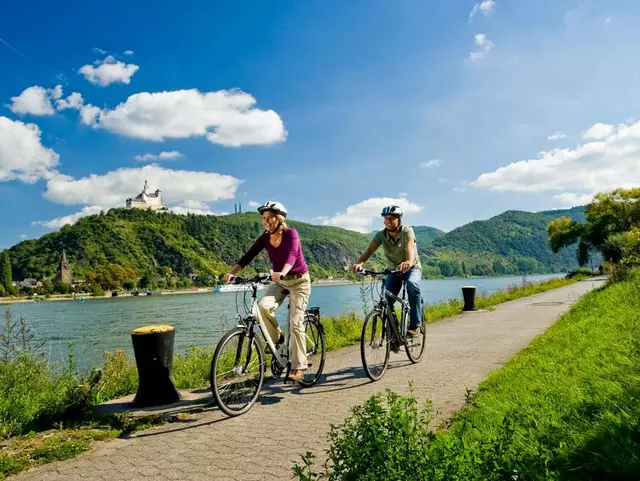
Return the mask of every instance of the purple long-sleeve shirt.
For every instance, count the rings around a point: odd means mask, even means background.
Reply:
[[[283,232],[283,237],[279,247],[274,247],[269,240],[269,234],[267,231],[259,237],[237,263],[243,268],[247,265],[265,248],[266,248],[274,272],[281,272],[285,264],[290,264],[292,267],[288,274],[302,274],[307,272],[308,268],[303,253],[298,233],[295,228],[286,228]]]

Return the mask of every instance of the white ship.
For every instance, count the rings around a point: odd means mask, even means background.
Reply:
[[[216,286],[214,289],[213,287],[213,292],[236,292],[241,291],[248,290],[252,287],[248,284],[241,285],[235,284],[224,284]],[[258,290],[263,290],[265,286],[262,284],[258,284],[257,287]]]

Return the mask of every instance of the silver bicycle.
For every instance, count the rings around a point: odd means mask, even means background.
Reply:
[[[237,315],[238,325],[226,333],[218,343],[211,364],[210,378],[213,395],[220,409],[229,416],[236,416],[247,412],[259,397],[265,377],[267,361],[267,357],[271,357],[270,370],[274,378],[278,378],[286,370],[285,381],[291,371],[291,363],[289,357],[290,347],[289,320],[282,344],[274,344],[267,331],[257,305],[257,291],[258,285],[272,280],[270,275],[260,274],[251,279],[235,277],[233,283],[248,285],[251,293],[251,304],[248,310],[245,302],[246,316]],[[308,367],[299,383],[302,387],[308,387],[317,383],[322,373],[325,361],[325,345],[324,332],[321,321],[319,308],[314,307],[306,309],[304,322]],[[266,343],[266,354],[262,344]]]

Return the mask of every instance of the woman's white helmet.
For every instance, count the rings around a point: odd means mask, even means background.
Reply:
[[[401,219],[403,215],[403,213],[402,209],[399,206],[395,205],[389,205],[391,206],[386,206],[382,209],[381,216],[391,215],[396,216]]]
[[[257,209],[260,214],[262,214],[266,211],[271,211],[275,213],[283,215],[285,218],[287,215],[287,211],[285,207],[280,202],[272,201],[267,201]]]

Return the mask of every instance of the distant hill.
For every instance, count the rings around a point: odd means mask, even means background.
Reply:
[[[137,281],[142,276],[162,282],[171,278],[185,282],[190,274],[211,278],[225,272],[264,230],[258,213],[246,213],[223,216],[179,215],[167,212],[157,213],[141,210],[113,209],[108,212],[83,218],[73,225],[67,225],[59,231],[47,234],[36,240],[24,241],[9,249],[14,279],[54,277],[63,251],[67,253],[74,277],[99,283],[107,288],[119,285],[126,280]],[[562,271],[576,267],[575,249],[568,249],[554,255],[547,245],[546,232],[547,223],[558,216],[567,215],[579,221],[584,220],[584,208],[534,213],[509,211],[487,220],[472,222],[446,233],[432,227],[414,226],[425,273],[427,277],[508,274]],[[312,277],[344,276],[346,267],[357,259],[370,242],[371,236],[335,227],[314,225],[290,221],[300,234]],[[249,270],[269,270],[266,254],[262,253]],[[368,264],[375,268],[384,266],[379,251]]]
[[[548,211],[535,213],[520,211],[508,211],[486,220],[472,222],[457,228],[436,238],[431,247],[436,257],[451,259],[484,259],[487,264],[500,263],[514,273],[548,271],[565,271],[577,267],[575,248],[568,248],[556,254],[552,252],[547,241],[547,224],[556,217],[567,216],[580,222],[584,221],[584,206],[569,209]]]
[[[445,232],[439,229],[433,227],[425,226],[413,226],[413,229],[416,236],[416,243],[422,247],[426,247],[431,245],[435,239],[445,234]]]

